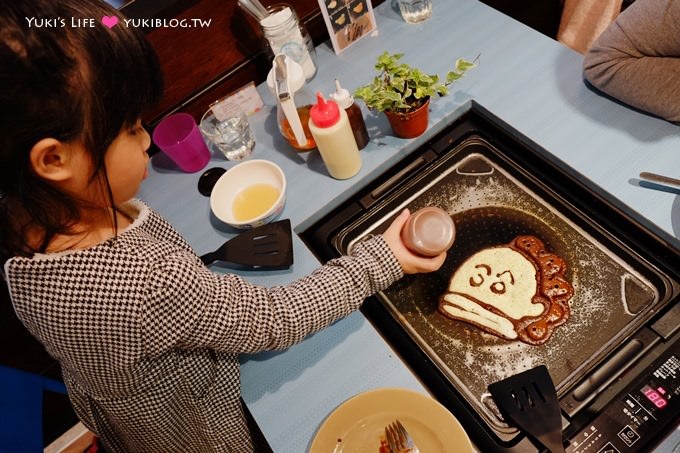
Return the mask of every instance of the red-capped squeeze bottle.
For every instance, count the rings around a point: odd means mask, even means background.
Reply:
[[[321,93],[317,91],[317,104],[313,105],[310,111],[309,128],[315,141],[324,163],[330,175],[337,179],[347,179],[357,174],[361,167],[362,163],[358,148],[348,120],[347,113],[331,100],[326,101]]]
[[[425,207],[412,214],[406,222],[401,232],[401,237],[404,244],[408,249],[417,254],[430,257],[438,255],[447,250],[452,246],[455,239],[455,225],[450,215],[445,211],[436,207]]]
[[[340,108],[344,109],[348,116],[349,121],[359,150],[363,149],[369,143],[369,137],[361,109],[354,101],[348,90],[341,87],[341,86],[337,78],[335,81],[336,91],[329,96],[337,103]]]

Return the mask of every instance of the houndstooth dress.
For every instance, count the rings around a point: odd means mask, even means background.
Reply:
[[[238,354],[288,347],[358,308],[366,296],[385,288],[403,275],[397,261],[380,235],[357,246],[352,257],[340,257],[290,285],[268,289],[252,285],[236,275],[213,273],[203,265],[191,248],[168,223],[142,202],[134,200],[125,205],[134,222],[116,237],[89,249],[8,259],[4,267],[15,311],[28,330],[42,342],[50,354],[60,362],[72,404],[83,423],[101,438],[106,448],[113,452],[247,452],[253,449],[240,402]]]

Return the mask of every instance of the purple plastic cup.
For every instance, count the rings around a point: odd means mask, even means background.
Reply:
[[[182,171],[190,173],[196,172],[204,168],[210,160],[211,154],[192,115],[185,113],[175,113],[164,118],[156,127],[153,132],[153,141],[161,150],[173,160]]]

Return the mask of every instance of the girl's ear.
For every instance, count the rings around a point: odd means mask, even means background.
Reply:
[[[61,142],[52,138],[45,138],[36,143],[30,151],[30,159],[32,168],[39,177],[45,180],[55,182],[61,182],[73,176],[69,160],[70,156],[70,149]]]

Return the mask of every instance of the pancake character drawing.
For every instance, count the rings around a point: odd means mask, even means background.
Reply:
[[[554,329],[567,321],[570,314],[569,301],[573,295],[573,287],[565,277],[567,266],[562,258],[545,250],[544,242],[533,236],[518,236],[508,244],[483,249],[466,259],[454,272],[450,280],[447,292],[439,299],[439,312],[447,317],[472,324],[489,333],[508,340],[518,340],[533,345],[543,344],[550,338]]]

